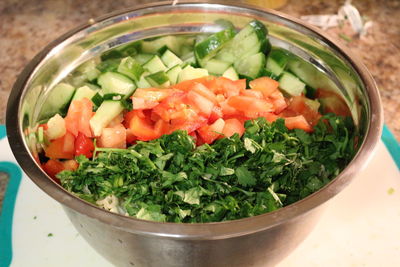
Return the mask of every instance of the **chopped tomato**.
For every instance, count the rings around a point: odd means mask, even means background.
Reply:
[[[296,96],[291,99],[289,105],[285,114],[287,116],[292,116],[301,115],[305,118],[307,122],[313,126],[318,122],[321,116],[322,115],[318,112],[318,108],[313,107],[308,104],[306,100],[311,101],[313,100],[309,100],[303,96]]]
[[[76,160],[72,159],[71,160],[67,160],[62,162],[63,165],[65,170],[75,171],[79,166],[78,162]]]
[[[214,106],[214,103],[208,99],[201,95],[193,91],[189,91],[187,94],[187,101],[197,109],[201,115],[205,116],[207,119],[211,114],[212,110]]]
[[[282,93],[278,90],[276,90],[269,95],[269,99],[270,99],[274,107],[274,113],[277,114],[281,113],[283,110],[287,108],[287,104],[285,99]]]
[[[213,123],[218,119],[223,117],[223,113],[221,107],[217,106],[214,106],[210,115],[209,119],[209,123]]]
[[[222,113],[224,118],[230,116],[242,115],[242,113],[235,108],[230,105],[229,106],[228,100],[226,100],[220,103],[219,104],[221,108]]]
[[[279,117],[279,116],[271,112],[263,112],[259,114],[261,116],[259,117],[264,117],[267,121],[271,122],[275,122]]]
[[[185,130],[189,133],[190,133],[207,124],[208,121],[209,120],[201,116],[196,116],[186,120],[181,120],[177,119],[171,120],[171,127],[169,131],[169,133],[170,133],[176,130]]]
[[[112,148],[126,148],[126,144],[127,138],[126,128],[121,124],[120,124],[110,128],[104,128],[100,137],[98,139],[97,138],[99,147]]]
[[[165,89],[151,88],[147,88],[143,89],[141,88],[136,89],[132,97],[139,98],[152,102],[159,102],[171,95],[174,91],[173,89]]]
[[[240,94],[240,95],[252,97],[259,99],[260,99],[264,98],[263,93],[259,91],[246,89],[247,90],[243,90]]]
[[[69,107],[67,115],[65,118],[66,129],[76,137],[80,131],[88,137],[92,137],[92,134],[89,122],[93,114],[92,110],[93,106],[92,102],[86,98],[81,99],[72,101]]]
[[[126,130],[126,143],[129,144],[134,144],[137,139],[135,135],[132,132],[130,128],[129,128],[127,129]]]
[[[56,176],[57,174],[65,169],[64,165],[59,160],[53,159],[51,159],[42,165],[44,170],[55,182],[60,183],[60,181]]]
[[[312,132],[313,130],[313,129],[304,117],[305,116],[300,115],[298,116],[285,118],[285,125],[289,130],[297,128],[297,129],[301,129],[307,132]]]
[[[244,122],[240,122],[238,119],[232,118],[234,119],[229,119],[225,120],[225,123],[222,133],[225,137],[229,137],[235,134],[236,133],[238,133],[240,137],[242,136],[245,130],[243,123]]]
[[[213,143],[216,139],[220,137],[220,136],[223,131],[225,125],[225,121],[224,120],[220,118],[212,124],[210,125],[206,125],[198,129],[197,132],[202,139],[205,143],[209,144]]]
[[[193,91],[206,98],[215,104],[217,103],[216,95],[210,90],[207,87],[200,83],[194,83],[190,88],[191,91]]]
[[[135,111],[130,121],[130,125],[129,127],[132,134],[138,138],[136,139],[143,141],[147,141],[155,139],[161,136],[161,134],[156,132],[154,128],[154,125],[150,118],[142,117],[139,113]]]
[[[262,92],[265,98],[269,97],[271,93],[272,93],[278,90],[278,85],[280,84],[276,81],[268,77],[263,77],[250,81],[249,86],[254,90]]]
[[[92,139],[84,135],[84,134],[80,132],[75,140],[74,148],[75,146],[75,156],[82,155],[87,156],[85,157],[90,158],[93,156],[94,146]]]
[[[246,88],[246,80],[244,79],[233,81],[227,78],[223,77],[218,77],[211,83],[209,83],[209,89],[215,93],[216,94],[222,94],[227,98],[233,96],[239,95],[240,91],[245,90]]]
[[[206,86],[206,87],[210,87],[208,85],[214,81],[215,79],[215,77],[209,76],[204,76],[206,77],[197,78],[199,79],[188,80],[181,82],[173,86],[174,89],[178,89],[184,91],[188,91],[194,83],[200,83]]]
[[[158,105],[159,103],[155,101],[152,101],[148,100],[138,97],[134,97],[132,96],[131,98],[132,102],[133,110],[150,109],[151,109]]]
[[[72,134],[67,131],[65,135],[64,136],[57,139],[53,140],[45,150],[45,154],[48,158],[55,159],[73,159],[75,150],[74,147],[75,138]]]
[[[233,96],[228,99],[228,104],[234,108],[240,111],[247,112],[269,112],[273,110],[273,105],[269,102],[263,99],[258,99],[253,97],[243,96]]]

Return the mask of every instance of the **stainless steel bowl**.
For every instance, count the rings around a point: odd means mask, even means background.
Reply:
[[[7,130],[10,143],[15,156],[26,173],[43,191],[62,204],[69,217],[82,236],[103,256],[117,266],[266,266],[273,265],[290,253],[312,230],[323,204],[345,188],[349,183],[368,162],[380,137],[383,120],[379,94],[373,79],[361,62],[319,30],[279,12],[236,4],[231,5],[195,2],[174,4],[165,2],[132,8],[97,19],[64,35],[50,44],[31,61],[18,78],[12,90],[7,109]],[[190,224],[161,223],[140,220],[111,213],[94,206],[72,195],[51,180],[41,169],[32,156],[30,149],[35,149],[25,134],[37,124],[42,104],[51,89],[69,73],[83,62],[112,48],[135,40],[167,34],[214,32],[220,30],[214,21],[220,18],[230,19],[239,29],[255,17],[268,27],[273,45],[284,47],[304,60],[304,69],[311,67],[321,71],[314,81],[315,85],[334,90],[344,98],[350,108],[358,130],[360,147],[353,160],[334,180],[317,192],[298,202],[273,212],[249,218],[218,223]]]

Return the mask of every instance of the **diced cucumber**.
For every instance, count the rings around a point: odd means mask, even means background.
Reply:
[[[168,77],[171,84],[172,85],[176,84],[177,82],[179,73],[182,71],[182,68],[178,65],[175,66],[169,69],[166,73],[166,74]]]
[[[158,71],[160,72],[153,73],[145,77],[145,78],[151,86],[158,87],[168,87],[170,84],[169,78],[164,71]]]
[[[265,57],[264,53],[260,52],[259,53],[243,58],[235,62],[234,67],[238,74],[247,78],[254,79],[259,77],[263,74],[265,63]]]
[[[141,53],[139,54],[138,54],[133,57],[138,63],[142,65],[149,61],[154,55],[153,54],[149,54]]]
[[[134,91],[136,88],[134,82],[127,77],[121,74],[113,72],[107,72],[99,76],[98,80],[98,84],[101,86],[103,95],[104,94],[118,94],[123,95],[125,99],[126,98],[130,96]]]
[[[288,53],[281,49],[272,49],[268,55],[268,56],[266,64],[266,69],[270,71],[275,75],[278,76],[284,71],[287,64],[288,63],[289,55]]]
[[[279,80],[279,88],[286,92],[288,94],[292,96],[297,96],[301,95],[305,88],[305,84],[297,77],[294,75],[290,73],[285,71],[286,72],[283,72]]]
[[[44,136],[44,128],[42,127],[38,127],[37,132],[37,139],[39,144],[43,144],[45,143]]]
[[[120,63],[121,59],[118,59],[112,58],[107,60],[106,60],[99,63],[96,67],[99,71],[103,73],[105,72],[112,71],[117,71],[118,67]]]
[[[232,66],[228,68],[222,75],[222,76],[232,80],[238,80],[239,78],[237,73],[235,69]]]
[[[215,56],[218,51],[229,41],[235,36],[235,32],[232,27],[224,30],[211,35],[204,40],[196,44],[194,48],[194,53],[197,61],[199,62],[200,66],[204,67],[208,60]]]
[[[146,73],[143,73],[139,80],[137,84],[138,86],[138,88],[147,88],[151,87],[151,86],[145,78],[145,77],[151,73],[147,72],[144,72]]]
[[[140,77],[144,71],[144,69],[139,62],[134,59],[131,57],[125,57],[127,58],[123,58],[120,63],[118,68],[118,72],[123,74],[127,76],[135,81],[137,81],[141,78]]]
[[[198,68],[193,68],[191,65],[187,66],[179,73],[178,78],[178,82],[182,82],[182,81],[200,78],[209,75],[208,71],[206,69]]]
[[[100,74],[101,73],[96,67],[99,62],[96,62],[96,59],[92,59],[84,63],[77,68],[77,71],[81,72],[83,74],[87,77],[87,80],[92,81],[97,78]]]
[[[224,73],[231,65],[231,63],[216,59],[210,59],[205,63],[204,68],[208,70],[209,72],[210,73],[220,75]]]
[[[144,53],[149,53],[153,54],[157,53],[160,49],[161,48],[165,46],[174,53],[178,55],[180,55],[180,48],[184,41],[185,41],[184,38],[177,36],[163,36],[158,38],[150,40],[146,40],[142,42],[141,47],[141,51]]]
[[[97,110],[94,116],[90,119],[89,123],[92,130],[95,136],[99,136],[102,134],[102,130],[117,116],[122,112],[124,108],[120,101],[106,100],[105,99]]]
[[[85,83],[84,86],[87,86],[91,89],[95,91],[99,91],[101,88],[97,85],[90,83]]]
[[[54,114],[59,113],[64,114],[72,98],[75,91],[74,87],[66,83],[60,83],[54,87],[50,92],[42,107],[40,115],[40,120],[51,118]]]
[[[182,58],[183,62],[182,67],[183,68],[187,66],[188,65],[192,65],[190,66],[196,67],[197,65],[196,59],[193,52],[187,54],[183,57]]]
[[[242,58],[251,55],[255,54],[259,52],[265,52],[266,48],[269,46],[269,42],[265,36],[269,33],[265,27],[261,22],[254,20],[248,24],[228,43],[220,50],[216,56],[216,58],[227,62],[233,63]]]
[[[79,100],[86,97],[87,98],[90,100],[96,93],[96,91],[92,90],[89,86],[85,85],[85,86],[80,87],[76,90],[74,95],[72,99],[72,101],[75,100]]]
[[[268,69],[264,69],[263,74],[260,76],[265,76],[275,80],[277,80],[275,81],[279,80],[279,76],[276,75],[269,70]]]
[[[171,51],[167,49],[162,55],[161,58],[162,62],[169,68],[170,68],[176,65],[181,64],[184,62],[172,52]]]
[[[150,73],[153,73],[161,71],[165,71],[167,68],[162,61],[157,55],[154,55],[149,61],[144,64],[143,63],[143,68],[147,69]]]

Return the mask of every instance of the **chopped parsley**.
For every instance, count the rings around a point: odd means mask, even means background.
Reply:
[[[148,142],[139,142],[127,149],[96,148],[93,160],[82,156],[76,157],[80,167],[75,171],[64,171],[58,174],[62,184],[65,188],[79,197],[94,203],[109,196],[117,196],[120,211],[140,219],[167,222],[196,223],[225,221],[258,215],[275,210],[306,197],[322,187],[339,174],[342,169],[348,164],[354,153],[353,125],[351,119],[329,114],[323,117],[310,134],[298,129],[288,131],[282,118],[271,124],[262,118],[245,122],[246,131],[241,138],[236,134],[229,138],[222,138],[210,145],[206,144],[196,147],[193,139],[184,131],[177,131]]]

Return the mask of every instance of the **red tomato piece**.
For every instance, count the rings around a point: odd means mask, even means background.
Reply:
[[[307,104],[307,99],[303,96],[296,96],[291,99],[288,108],[287,107],[288,112],[284,111],[286,117],[287,116],[302,115],[307,121],[307,122],[313,126],[318,122],[321,116],[321,114],[315,108],[309,107],[311,106]]]
[[[223,77],[219,77],[215,79],[213,83],[210,83],[209,88],[211,90],[216,94],[222,94],[227,98],[234,96],[239,95],[240,91],[245,90],[246,88],[246,80],[244,79],[233,81],[227,78]]]
[[[214,103],[208,99],[197,93],[193,91],[189,91],[187,94],[187,101],[192,105],[198,110],[200,114],[207,118],[211,115],[212,110],[214,106]]]
[[[102,132],[102,135],[97,139],[99,148],[100,147],[109,148],[126,148],[126,143],[127,135],[125,127],[121,124],[120,124],[111,128],[111,127],[104,128]]]
[[[190,90],[195,92],[211,101],[215,104],[217,103],[216,95],[204,85],[200,83],[195,83],[191,86]]]
[[[148,100],[138,97],[136,97],[132,96],[131,98],[132,102],[133,110],[150,109],[151,109],[158,105],[159,103],[155,101],[152,101]]]
[[[82,102],[78,100],[73,100],[70,104],[67,115],[65,118],[65,121],[66,129],[76,137],[78,135],[79,129],[79,124],[81,116],[82,104]]]
[[[238,133],[240,137],[242,136],[245,130],[243,123],[244,122],[240,122],[238,119],[232,118],[234,119],[229,119],[225,120],[225,124],[223,129],[222,132],[225,137],[230,137],[236,133]]]
[[[93,105],[92,101],[87,98],[83,98],[82,100],[81,98],[82,105],[81,114],[79,123],[78,128],[79,132],[83,133],[86,137],[93,137],[93,136],[89,122],[93,115]]]
[[[285,99],[282,93],[278,90],[276,90],[269,95],[269,99],[270,99],[274,107],[274,110],[275,114],[279,114],[280,113],[286,108],[287,108],[287,104]]]
[[[130,128],[129,128],[127,129],[126,130],[126,143],[129,144],[134,144],[137,139],[135,135],[132,132]]]
[[[285,118],[285,125],[289,130],[297,128],[297,129],[301,129],[307,132],[312,132],[313,130],[313,129],[304,117],[305,116],[300,115],[298,116]]]
[[[149,141],[160,137],[159,133],[158,133],[154,130],[154,126],[152,121],[148,118],[144,117],[144,119],[136,110],[130,122],[130,126],[129,127],[132,134],[137,137],[137,140],[145,141]]]
[[[75,140],[75,145],[74,143],[75,151],[75,156],[83,155],[87,157],[87,158],[91,158],[93,156],[94,146],[92,139],[86,136],[82,133],[80,132]]]
[[[92,109],[93,105],[90,100],[86,98],[81,99],[72,101],[69,107],[67,115],[65,118],[66,129],[76,137],[80,131],[88,137],[92,137],[92,134],[90,126],[89,121],[93,115]]]
[[[72,134],[67,131],[65,135],[64,136],[57,139],[53,140],[45,150],[45,155],[50,158],[53,159],[73,159],[74,157],[74,144],[75,138]]]
[[[279,116],[271,112],[263,112],[259,114],[260,117],[264,117],[267,121],[271,122],[275,122],[279,117]]]
[[[159,102],[171,95],[176,90],[164,88],[166,89],[151,88],[147,88],[143,89],[144,88],[137,88],[132,97],[136,98],[140,98],[146,100],[150,102]]]
[[[240,95],[252,97],[259,99],[260,99],[264,98],[263,93],[259,91],[254,90],[250,90],[246,89],[242,91],[241,91]]]
[[[211,82],[212,84],[215,79],[213,76],[207,76],[196,79],[184,81],[172,86],[174,89],[178,89],[184,91],[189,91],[191,87],[194,83],[200,83],[206,86],[207,87],[209,87],[209,85]]]
[[[240,111],[247,112],[269,112],[273,111],[273,105],[269,102],[263,99],[257,99],[252,97],[244,96],[233,96],[228,99],[228,104],[234,108]]]
[[[221,107],[217,106],[214,106],[211,113],[208,121],[209,123],[213,123],[218,119],[223,117],[223,113]]]
[[[222,102],[221,101],[220,105],[222,113],[224,118],[230,116],[230,117],[234,116],[238,116],[243,114],[235,108],[228,104],[228,100],[226,100]]]
[[[278,90],[279,83],[276,81],[268,77],[263,77],[250,81],[249,86],[254,90],[262,92],[265,98],[269,97],[271,93],[272,93],[277,90]]]
[[[198,129],[197,132],[202,139],[205,143],[209,144],[213,143],[216,139],[220,137],[225,125],[225,121],[224,120],[220,118],[212,124],[210,125],[206,125]]]
[[[50,159],[42,166],[44,171],[56,182],[60,184],[60,180],[56,177],[57,174],[65,169],[64,165],[58,160],[54,159]]]
[[[62,162],[63,165],[65,170],[75,171],[79,166],[79,165],[76,160],[72,159],[71,160],[67,160]]]

